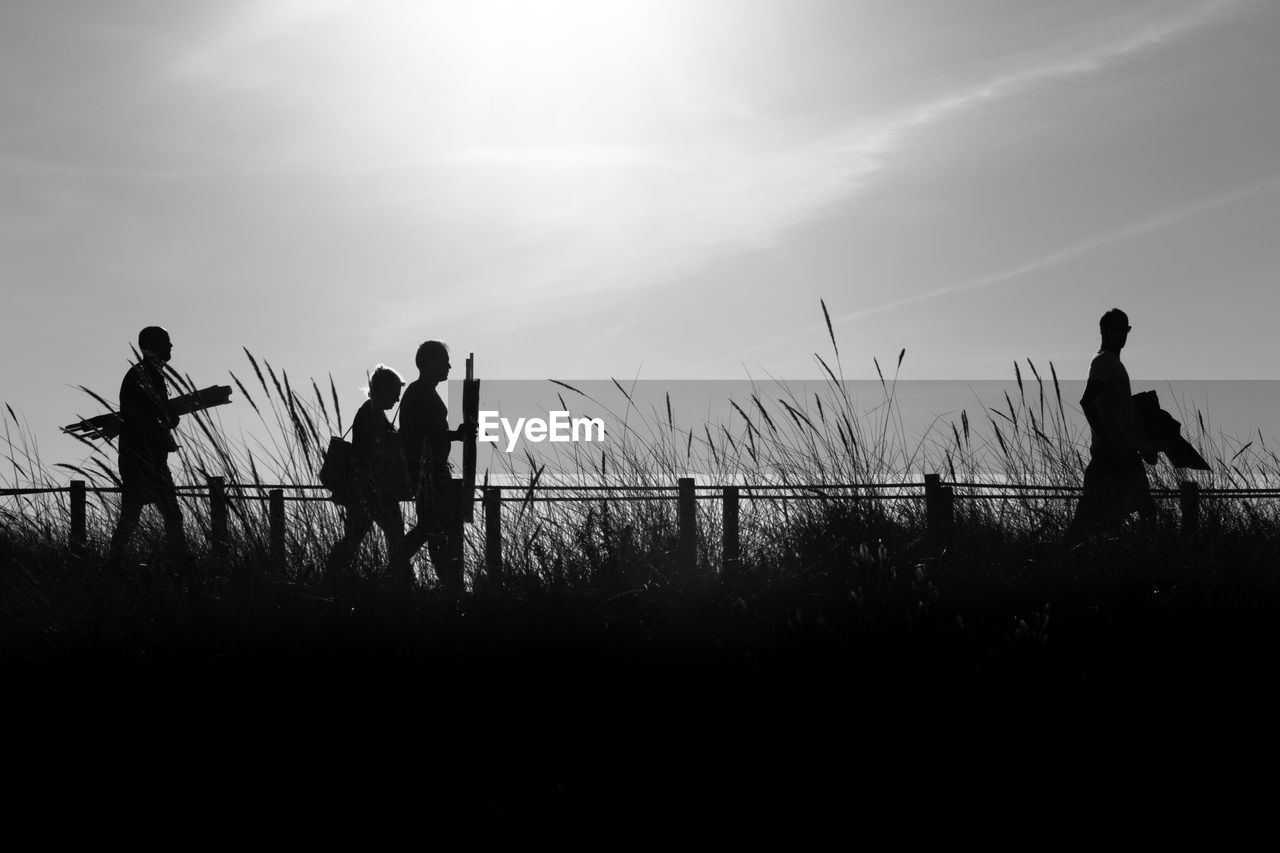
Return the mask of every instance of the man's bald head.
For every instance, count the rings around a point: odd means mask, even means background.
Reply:
[[[146,353],[152,353],[167,362],[171,356],[172,346],[170,335],[163,327],[155,326],[148,326],[139,332],[138,341],[139,349]]]

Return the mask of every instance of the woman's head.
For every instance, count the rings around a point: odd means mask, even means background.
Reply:
[[[379,363],[375,368],[370,378],[368,393],[369,398],[385,410],[391,408],[400,398],[401,390],[405,383],[397,371]]]

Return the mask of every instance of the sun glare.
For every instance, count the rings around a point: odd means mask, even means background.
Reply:
[[[427,4],[410,2],[357,3],[347,9],[334,35],[342,39],[351,78],[345,83],[363,97],[391,98],[435,129],[446,122],[474,144],[581,144],[601,141],[588,136],[623,136],[640,130],[660,114],[674,75],[668,42],[673,7],[643,2],[594,2],[590,0],[484,0],[480,2]]]

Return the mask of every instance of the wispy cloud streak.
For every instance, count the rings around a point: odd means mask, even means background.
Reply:
[[[994,274],[969,281],[937,287],[930,290],[868,308],[839,315],[833,322],[841,323],[950,295],[978,290],[1012,281],[1062,264],[1108,245],[1119,243],[1156,232],[1214,209],[1227,206],[1280,187],[1280,174],[1266,181],[1213,198],[1163,213],[1125,227],[1057,250],[1037,259]]]
[[[807,200],[795,200],[786,213],[798,219],[844,197],[861,186],[866,177],[882,168],[892,151],[913,134],[987,104],[1028,93],[1052,81],[1092,74],[1186,35],[1214,21],[1236,4],[1239,0],[1212,0],[1092,47],[1023,68],[939,97],[875,122],[855,124],[812,146],[796,159],[800,165],[795,171],[812,171],[813,178],[797,182],[802,191],[809,189]]]
[[[1280,188],[1280,174],[1264,181],[1218,196],[1161,213],[1123,227],[1056,250],[1033,260],[1002,271],[975,279],[941,286],[866,308],[835,315],[831,321],[836,326],[911,305],[917,305],[943,297],[980,290],[1006,283],[1058,266],[1102,248],[1154,233],[1219,208],[1225,207]],[[803,338],[810,338],[825,328],[822,324],[812,323],[795,332],[775,338],[751,348],[699,366],[704,367],[735,361],[772,348],[779,344]]]

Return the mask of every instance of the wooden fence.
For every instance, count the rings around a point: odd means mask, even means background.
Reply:
[[[692,478],[680,478],[675,486],[488,486],[479,488],[485,523],[484,567],[492,580],[501,576],[503,559],[502,506],[509,502],[677,500],[678,555],[682,564],[694,566],[698,539],[696,501],[717,499],[722,505],[722,571],[732,572],[740,562],[739,509],[742,500],[924,500],[927,531],[945,537],[953,526],[955,500],[1076,500],[1083,493],[1081,487],[944,482],[938,474],[929,474],[922,483],[697,486]],[[225,557],[228,545],[228,510],[231,500],[267,501],[270,558],[279,566],[286,560],[286,501],[328,501],[321,485],[295,485],[227,484],[222,477],[209,477],[204,486],[178,486],[180,496],[209,497],[210,547],[215,556]],[[1202,499],[1226,498],[1249,499],[1280,498],[1280,489],[1203,489],[1195,482],[1182,482],[1177,489],[1151,489],[1154,498],[1179,500],[1182,533],[1193,534],[1199,530]],[[70,493],[70,546],[79,552],[87,546],[87,493],[114,493],[119,488],[89,486],[83,480],[72,480],[66,488],[0,489],[0,496],[58,493]]]

